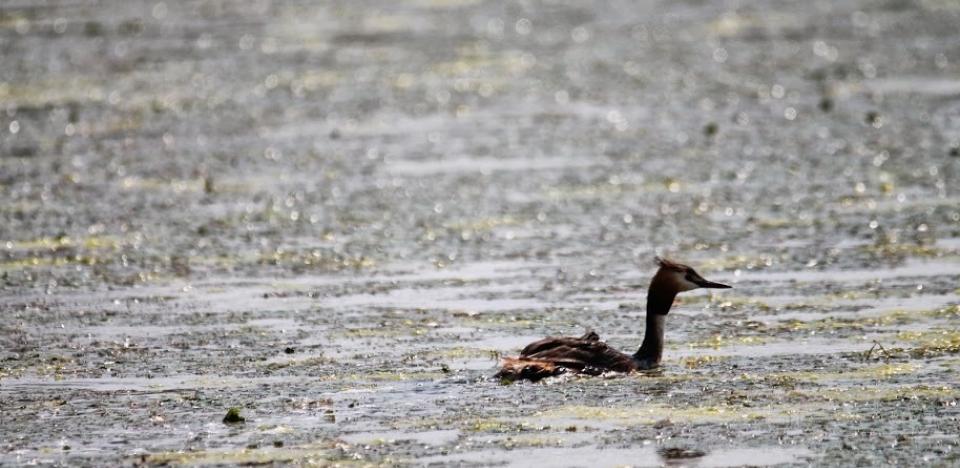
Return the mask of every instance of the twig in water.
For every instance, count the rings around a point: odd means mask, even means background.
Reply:
[[[890,353],[882,346],[883,345],[876,341],[874,343],[878,346],[885,360],[889,360],[891,357]]]
[[[874,341],[870,349],[864,353],[864,357],[863,360],[865,361],[869,360],[872,356],[874,350],[877,348],[885,360],[890,360],[890,354],[878,341]]]

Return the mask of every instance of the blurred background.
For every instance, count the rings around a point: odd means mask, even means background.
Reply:
[[[271,405],[275,426],[292,427],[287,444],[388,427],[404,431],[413,408],[375,417],[347,404],[365,401],[342,395],[344,368],[362,388],[381,388],[376,372],[413,372],[401,380],[436,387],[440,399],[496,367],[489,354],[516,350],[527,338],[593,329],[627,349],[642,331],[643,288],[656,252],[689,262],[711,279],[737,282],[736,299],[692,298],[688,309],[718,316],[677,318],[675,358],[698,359],[701,347],[721,348],[683,373],[780,369],[796,353],[822,345],[826,355],[798,365],[844,372],[851,364],[840,353],[866,350],[877,335],[902,348],[934,347],[939,358],[955,353],[960,243],[960,3],[942,0],[820,1],[547,1],[414,0],[396,1],[186,1],[1,0],[0,5],[0,295],[1,392],[38,392],[7,418],[30,429],[5,447],[0,463],[46,456],[41,447],[85,446],[78,434],[33,423],[51,392],[49,378],[82,379],[62,386],[81,399],[103,390],[190,389],[202,411],[183,406],[180,419],[143,408],[133,414],[161,417],[146,440],[104,449],[111,455],[215,447],[269,446],[272,435],[218,432],[198,422],[184,434],[163,425],[221,414],[226,405]],[[268,393],[312,400],[295,410],[250,385],[152,383],[136,379],[212,374],[249,378],[284,375]],[[472,410],[430,400],[428,416],[454,418],[434,426],[451,432],[423,444],[469,446],[453,414]],[[955,381],[956,358],[913,364],[905,384]],[[792,342],[809,334],[808,320],[828,320],[836,341],[790,348],[763,347],[769,341]],[[476,389],[478,419],[513,410],[491,402],[512,399],[495,386]],[[613,432],[576,443],[629,445],[654,433]],[[408,400],[414,387],[398,386],[369,398],[367,409]],[[940,445],[931,440],[902,453],[874,447],[872,462],[918,456]],[[350,430],[315,415],[329,410],[367,421]],[[357,456],[374,463],[396,452],[389,445]],[[590,402],[617,399],[583,382]],[[843,457],[843,440],[818,436]],[[534,397],[529,411],[543,409],[551,394]],[[889,318],[897,311],[922,309],[930,314]],[[323,389],[305,383],[318,375],[331,378]],[[784,460],[817,460],[801,450]],[[90,419],[108,433],[113,422]],[[726,345],[766,350],[738,353]]]
[[[801,6],[786,2],[602,2],[490,2],[431,0],[404,2],[22,2],[4,1],[0,77],[3,218],[0,239],[18,244],[4,250],[5,262],[29,261],[33,254],[18,243],[42,238],[69,248],[64,255],[41,255],[43,262],[92,264],[61,278],[37,271],[8,273],[7,284],[26,287],[61,281],[139,282],[151,276],[258,268],[327,270],[405,259],[444,261],[519,256],[586,256],[585,263],[649,255],[656,248],[729,266],[767,268],[887,262],[958,236],[960,215],[951,183],[960,159],[956,21],[958,8],[950,2],[821,2]],[[115,248],[123,255],[101,258],[100,247]]]

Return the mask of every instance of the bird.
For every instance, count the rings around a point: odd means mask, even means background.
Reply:
[[[706,280],[691,267],[659,257],[654,258],[658,268],[649,286],[647,297],[645,334],[641,346],[633,355],[618,351],[602,341],[596,332],[590,331],[579,337],[548,337],[527,345],[517,357],[504,358],[500,371],[493,377],[505,382],[520,380],[536,381],[549,377],[571,372],[575,374],[598,375],[610,372],[626,373],[657,368],[660,364],[663,353],[665,321],[677,294],[700,288],[727,289],[731,286]]]

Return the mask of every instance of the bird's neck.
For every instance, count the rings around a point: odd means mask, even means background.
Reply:
[[[647,303],[646,326],[643,342],[633,357],[641,368],[650,368],[658,366],[661,360],[664,344],[664,329],[666,317],[673,303],[676,292],[667,292],[651,287],[648,293]]]

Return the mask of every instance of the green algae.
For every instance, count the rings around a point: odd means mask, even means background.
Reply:
[[[777,333],[803,331],[826,332],[841,330],[862,330],[872,328],[880,328],[913,323],[923,320],[923,316],[920,312],[900,310],[895,310],[879,315],[866,317],[852,318],[830,317],[813,320],[789,320],[778,324],[770,328],[772,332]]]
[[[265,363],[258,363],[258,367],[262,368],[266,371],[277,371],[285,369],[312,368],[328,366],[337,362],[330,358],[322,356],[311,356]]]
[[[441,371],[372,371],[360,373],[348,373],[344,374],[336,373],[329,374],[316,377],[317,380],[327,382],[393,382],[416,381],[431,381],[446,378],[447,374]]]
[[[183,179],[165,179],[159,178],[137,177],[130,176],[122,179],[119,183],[120,187],[125,190],[138,191],[152,190],[157,191],[170,191],[176,194],[187,193],[204,193],[206,182],[205,178]]]
[[[16,241],[6,241],[5,246],[7,251],[13,253],[15,257],[0,262],[0,269],[7,270],[18,270],[28,268],[57,267],[76,265],[90,266],[109,263],[113,260],[108,254],[119,251],[123,248],[142,241],[139,236],[134,236],[123,238],[112,236],[92,236],[80,237],[60,236],[58,237],[41,237],[33,239]]]
[[[67,359],[62,361],[46,361],[42,360],[30,363],[26,365],[17,365],[0,367],[0,380],[29,376],[37,378],[46,378],[58,381],[77,375],[84,371],[71,360]]]
[[[789,393],[788,397],[808,401],[814,401],[819,400],[838,403],[848,403],[885,402],[909,399],[915,400],[920,399],[932,400],[943,399],[955,400],[960,398],[960,389],[949,386],[907,385],[906,386],[888,387],[859,386],[853,387],[836,387],[818,388],[814,390],[794,390]]]
[[[901,258],[905,257],[924,258],[941,257],[952,252],[937,247],[932,245],[913,243],[901,243],[895,242],[882,238],[873,244],[862,246],[861,250],[866,253],[882,258]]]
[[[409,362],[421,361],[432,362],[443,360],[478,359],[485,358],[495,361],[499,358],[496,350],[457,346],[449,348],[419,351],[405,355],[402,361]]]
[[[349,328],[342,331],[347,337],[354,338],[392,338],[408,336],[419,336],[427,333],[428,329],[424,327],[414,327],[407,325],[400,324],[393,326],[386,326],[362,328]]]
[[[560,200],[595,199],[616,197],[625,194],[644,191],[645,186],[631,183],[624,183],[616,179],[614,184],[609,182],[594,184],[583,184],[551,187],[545,190],[545,195],[552,199]],[[657,190],[662,190],[658,186]]]
[[[536,426],[529,423],[496,418],[489,418],[487,419],[478,419],[465,421],[461,423],[461,429],[467,431],[483,433],[515,433],[544,430],[542,426]]]
[[[107,95],[101,81],[84,77],[74,77],[67,79],[62,78],[42,80],[34,80],[28,83],[19,83],[15,84],[0,82],[0,105],[15,105],[21,107],[37,107],[73,105],[79,103],[102,102]]]
[[[685,357],[680,360],[681,365],[688,369],[696,369],[708,365],[724,361],[730,358],[727,356],[699,356],[695,357]]]
[[[77,265],[90,266],[107,263],[109,261],[101,257],[80,255],[70,255],[72,256],[42,257],[33,256],[19,259],[0,262],[0,270],[20,270],[33,268],[56,267],[60,267]]]
[[[735,397],[726,396],[723,401],[711,402],[712,398],[702,404],[687,406],[676,406],[657,404],[639,404],[635,406],[607,406],[567,405],[537,413],[534,419],[522,418],[525,422],[561,420],[565,421],[578,420],[585,424],[610,423],[623,426],[650,425],[666,420],[676,423],[693,424],[707,424],[755,421],[783,421],[798,418],[814,418],[833,413],[837,410],[827,403],[882,402],[906,399],[955,399],[960,397],[960,390],[947,386],[912,385],[889,387],[861,386],[833,387],[818,387],[812,390],[793,389],[791,384],[781,400],[770,403],[762,403],[769,395],[769,390],[761,388]],[[859,419],[859,415],[848,413],[836,417],[847,419]],[[771,385],[771,380],[765,380],[766,384]]]
[[[456,321],[463,326],[467,326],[488,329],[498,329],[527,328],[537,323],[542,323],[542,319],[538,319],[534,314],[531,318],[522,318],[516,314],[501,314],[491,313],[468,318],[460,318]]]
[[[795,25],[796,20],[793,16],[779,12],[759,12],[728,12],[699,26],[708,35],[722,39],[736,39],[760,30],[778,31],[782,29],[788,29]]]
[[[808,8],[785,3],[777,15],[694,4],[665,5],[664,25],[629,20],[644,13],[597,2],[551,2],[507,9],[470,0],[414,0],[370,5],[202,2],[190,12],[159,1],[136,19],[122,11],[27,5],[0,14],[13,42],[3,97],[2,215],[6,231],[0,262],[29,261],[0,271],[10,326],[0,328],[0,373],[16,373],[0,385],[0,408],[8,434],[0,464],[120,465],[141,462],[127,453],[156,452],[146,463],[241,464],[480,464],[499,459],[565,465],[574,449],[596,465],[612,465],[609,453],[685,444],[707,453],[738,447],[810,446],[818,452],[806,464],[877,466],[950,463],[956,408],[934,385],[949,385],[959,365],[950,340],[932,335],[897,338],[895,332],[953,327],[956,309],[919,309],[955,299],[956,199],[955,142],[942,141],[956,110],[950,100],[869,92],[873,71],[922,89],[924,74],[951,70],[951,21],[924,12],[930,2]],[[715,268],[742,270],[734,290],[682,298],[691,311],[669,319],[667,366],[657,374],[564,379],[502,387],[486,380],[497,368],[476,358],[524,345],[529,337],[593,327],[620,347],[643,332],[642,291],[616,285],[648,279],[651,248],[672,249],[679,260],[720,259]],[[362,448],[298,443],[421,423],[443,432],[474,426],[454,442],[443,437]],[[146,231],[145,255],[121,237],[117,248],[50,241],[3,251],[5,240],[84,232],[99,224],[110,232]],[[546,156],[590,164],[512,171],[458,166],[475,157],[515,161]],[[211,425],[225,404],[256,404],[261,427]],[[853,25],[841,44],[814,34],[831,14]],[[572,420],[537,416],[560,405],[611,408]],[[105,341],[127,334],[144,352],[118,357]],[[898,302],[906,313],[873,320],[868,306]],[[812,332],[827,334],[828,349],[793,350],[822,343],[787,341]],[[871,335],[909,350],[866,353]],[[568,435],[572,451],[506,452],[515,448],[548,448]],[[393,170],[408,161],[436,171],[428,178]],[[770,40],[810,45],[806,55],[767,46]],[[770,341],[728,352],[722,349],[751,334]],[[161,303],[126,299],[155,291],[175,299]],[[516,298],[534,305],[510,312],[491,311]],[[283,421],[281,450],[270,451],[274,424]],[[683,339],[722,351],[685,352]],[[273,319],[272,327],[216,332]],[[443,360],[474,360],[445,374]],[[814,319],[783,323],[784,309]],[[653,415],[615,411],[650,406],[662,410]],[[71,76],[98,78],[57,89]],[[888,51],[880,62],[865,59],[873,49]],[[449,304],[483,313],[458,316]],[[871,395],[904,383],[913,389]],[[943,41],[909,41],[932,33]],[[886,47],[904,38],[916,47]],[[377,265],[353,269],[365,257]],[[511,261],[508,270],[484,262]],[[34,358],[34,349],[59,359]],[[295,273],[289,285],[271,285]],[[827,98],[833,110],[816,111]],[[127,276],[151,280],[120,283]]]
[[[925,313],[926,316],[934,318],[951,319],[960,318],[960,304],[955,304],[949,305],[933,310],[927,311]]]
[[[754,255],[741,254],[723,257],[718,257],[707,259],[700,264],[699,270],[710,272],[741,270],[757,270],[770,267],[779,261],[778,259],[771,256],[758,254]]]
[[[16,241],[7,241],[6,246],[7,250],[56,250],[71,247],[80,248],[89,250],[110,249],[115,249],[136,239],[130,238],[128,239],[115,236],[98,235],[100,236],[95,236],[73,237],[69,236],[49,237],[42,237],[33,239]]]
[[[231,407],[233,408],[229,408],[226,414],[223,419],[223,423],[228,424],[244,423],[247,419],[240,414],[240,409],[236,407]]]
[[[917,366],[907,363],[890,363],[873,366],[868,366],[840,372],[820,371],[805,371],[758,374],[743,373],[739,378],[746,381],[758,381],[775,386],[785,386],[792,387],[802,383],[817,383],[841,381],[872,381],[888,379],[896,376],[914,374],[920,370]]]
[[[438,9],[449,9],[447,8],[457,9],[481,3],[485,0],[407,0],[407,2],[421,8]]]
[[[299,250],[276,249],[262,252],[256,263],[260,264],[326,271],[334,271],[368,269],[373,267],[377,264],[373,259],[362,256],[354,256],[321,249]]]
[[[522,448],[535,448],[558,447],[568,446],[568,438],[557,436],[545,436],[540,434],[532,433],[517,432],[512,434],[504,439],[497,441],[499,446],[507,450]],[[479,432],[491,432],[489,431],[476,431]],[[568,429],[567,432],[575,432]]]
[[[762,345],[770,340],[762,337],[750,335],[738,336],[733,336],[721,334],[715,334],[703,340],[685,343],[688,348],[698,349],[699,348],[706,348],[717,349],[730,346],[741,345]]]
[[[775,230],[787,228],[805,227],[813,225],[813,221],[796,218],[788,218],[772,217],[766,218],[762,217],[754,221],[757,227],[769,230]]]
[[[906,350],[910,355],[916,358],[928,357],[946,354],[953,354],[960,353],[960,330],[954,329],[934,329],[936,330],[900,332],[896,336],[897,340],[908,343],[913,344],[913,348]],[[895,352],[903,350],[897,349],[891,351]]]
[[[232,465],[295,464],[305,466],[377,466],[378,464],[343,456],[331,448],[331,444],[314,444],[296,447],[284,448],[271,448],[220,450],[207,450],[153,453],[145,456],[143,460],[148,464],[185,466]],[[386,460],[383,465],[390,465]]]
[[[687,407],[676,407],[667,405],[643,404],[635,407],[611,406],[566,405],[561,407],[537,413],[537,417],[545,421],[558,420],[580,420],[587,424],[601,422],[606,422],[629,426],[636,425],[652,425],[664,420],[668,420],[677,423],[713,423],[767,419],[790,414],[792,408],[766,407],[746,408],[742,406],[725,404],[703,405]]]
[[[740,297],[715,294],[710,294],[703,296],[697,296],[708,302],[709,306],[723,311],[734,310],[732,311],[742,310],[766,312],[776,309],[769,304],[761,300],[754,298]],[[687,299],[683,299],[683,302],[692,302]]]
[[[468,219],[463,219],[446,223],[444,227],[455,231],[488,232],[500,227],[509,226],[514,226],[521,224],[521,220],[513,216],[505,216]]]

